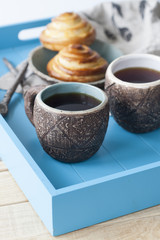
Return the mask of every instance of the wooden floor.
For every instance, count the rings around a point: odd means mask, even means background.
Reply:
[[[40,219],[32,208],[30,204],[22,192],[19,188],[10,174],[2,161],[0,161],[0,240],[53,240],[57,239],[62,240],[95,240],[142,240],[140,239],[149,240],[160,240],[160,206],[152,207],[152,208],[135,213],[99,224],[67,234],[56,237],[52,237]]]

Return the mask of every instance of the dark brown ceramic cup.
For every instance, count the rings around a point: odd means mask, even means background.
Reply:
[[[110,109],[111,113],[118,124],[128,131],[136,133],[142,133],[151,131],[156,129],[160,127],[160,79],[152,82],[140,83],[133,83],[121,80],[117,78],[114,74],[118,71],[127,68],[134,68],[138,67],[143,68],[149,68],[160,72],[160,57],[154,55],[148,54],[129,54],[118,58],[109,65],[106,73],[105,90],[107,94],[109,99]]]
[[[89,158],[98,151],[104,139],[108,124],[109,112],[108,99],[104,91],[96,87],[87,84],[77,83],[59,83],[47,87],[40,91],[41,87],[33,88],[28,91],[25,96],[25,110],[27,115],[31,121],[34,125],[40,142],[43,148],[49,155],[58,160],[64,162],[77,162],[85,160]],[[60,94],[65,93],[83,93],[96,98],[100,101],[99,105],[90,109],[86,110],[76,111],[60,110],[49,106],[44,102],[46,98],[58,93]]]

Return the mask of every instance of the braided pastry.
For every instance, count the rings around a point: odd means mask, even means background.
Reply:
[[[66,47],[65,47],[55,56],[48,62],[47,67],[48,74],[52,77],[65,81],[85,82],[87,83],[92,82],[103,79],[105,77],[105,73],[108,65],[107,61],[103,58],[95,51],[92,50],[92,49],[85,45],[75,44],[71,44]]]
[[[89,45],[94,41],[95,37],[95,31],[91,24],[80,17],[78,14],[72,12],[70,13],[64,13],[60,15],[56,18],[52,20],[52,22],[48,24],[46,29],[41,32],[40,39],[41,43],[47,48],[49,49],[58,51],[62,49],[63,47],[68,45],[72,43],[77,43],[82,44]]]

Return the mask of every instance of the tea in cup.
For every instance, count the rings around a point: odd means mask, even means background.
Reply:
[[[111,63],[108,67],[106,73],[105,87],[105,91],[108,95],[110,108],[111,113],[118,124],[128,131],[136,133],[142,133],[151,131],[156,129],[160,127],[160,57],[150,54],[129,54],[118,58]]]
[[[51,85],[47,87],[42,86],[32,88],[25,94],[25,110],[27,115],[36,128],[37,135],[43,148],[49,155],[58,160],[64,162],[77,162],[85,160],[89,158],[98,151],[104,139],[108,124],[109,110],[108,99],[104,91],[91,85],[80,83],[76,83],[59,83]]]

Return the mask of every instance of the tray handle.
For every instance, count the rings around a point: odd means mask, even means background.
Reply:
[[[23,30],[27,30],[44,26],[48,24],[51,20],[51,18],[46,18],[48,19],[39,20],[17,24],[6,26],[0,27],[0,49],[11,47],[19,46],[24,45],[27,43],[33,43],[35,40],[36,42],[38,38],[25,39],[23,40],[19,38],[19,33],[23,31]]]

